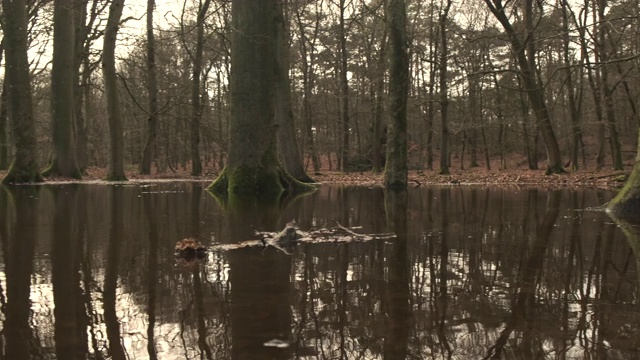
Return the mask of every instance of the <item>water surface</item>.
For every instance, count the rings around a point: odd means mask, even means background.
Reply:
[[[552,190],[453,186],[411,189],[405,197],[378,189],[324,186],[314,194],[280,206],[226,210],[203,188],[208,184],[179,182],[150,185],[136,184],[123,186],[81,185],[18,187],[0,193],[0,286],[2,359],[420,359],[475,359],[486,358],[527,359],[640,358],[638,279],[634,254],[624,233],[606,214],[581,210],[605,203],[614,193],[600,190]],[[397,239],[350,243],[305,243],[294,248],[290,256],[277,249],[257,247],[210,252],[202,262],[190,263],[174,258],[173,247],[182,238],[194,236],[209,245],[255,239],[254,231],[277,231],[294,218],[303,230],[341,224],[362,233],[397,232]]]

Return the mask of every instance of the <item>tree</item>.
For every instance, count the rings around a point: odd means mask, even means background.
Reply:
[[[545,142],[546,146],[548,163],[547,174],[558,173],[564,173],[562,161],[559,146],[552,125],[549,111],[545,102],[544,89],[536,77],[536,67],[532,21],[532,0],[526,0],[525,13],[528,33],[525,40],[522,40],[520,36],[510,22],[506,14],[502,0],[484,0],[489,9],[501,24],[509,38],[512,50],[515,55],[520,71],[520,75],[524,84],[524,89],[527,93],[530,104]]]
[[[113,0],[109,9],[109,14],[105,31],[103,49],[102,65],[109,130],[110,148],[110,158],[108,169],[107,180],[114,181],[118,181],[127,180],[124,170],[123,147],[122,119],[120,111],[120,101],[118,92],[116,71],[115,66],[115,51],[118,28],[124,5],[124,0]]]
[[[9,111],[12,127],[16,153],[12,164],[7,174],[3,180],[3,184],[12,184],[42,182],[43,178],[38,168],[37,159],[37,143],[33,113],[31,87],[27,52],[28,48],[27,41],[27,8],[25,0],[3,0],[3,28],[5,39],[6,64],[5,75],[8,83]]]
[[[638,131],[638,139],[639,139],[636,156],[633,169],[625,184],[618,194],[610,201],[606,208],[607,212],[612,213],[620,217],[636,216],[640,210],[640,131]]]
[[[74,67],[75,63],[74,54],[75,35],[74,14],[74,2],[66,0],[54,0],[54,41],[51,79],[52,99],[53,141],[54,149],[50,164],[43,174],[44,176],[55,175],[79,179],[81,175],[77,161],[74,135]]]
[[[406,10],[406,4],[404,0],[389,0],[387,9],[388,13],[390,56],[389,92],[390,100],[390,118],[388,122],[389,139],[387,145],[385,169],[385,187],[401,189],[407,187],[408,176],[407,157],[407,104],[409,77],[409,59],[407,47]]]
[[[296,137],[293,112],[291,106],[291,86],[289,76],[289,64],[290,58],[289,47],[288,26],[285,18],[282,3],[278,11],[277,25],[276,45],[277,59],[276,91],[275,95],[276,103],[275,107],[276,114],[277,134],[278,150],[280,159],[284,168],[291,176],[300,181],[309,183],[314,182],[305,172],[299,152]]]
[[[226,165],[219,177],[207,188],[218,195],[226,195],[230,200],[257,199],[277,200],[284,189],[297,190],[313,188],[293,179],[279,164],[276,150],[275,97],[275,89],[277,66],[277,20],[280,4],[280,0],[265,0],[257,2],[250,0],[232,0],[232,29],[231,64],[232,70],[230,78],[231,96],[231,116],[228,158]]]
[[[140,168],[140,174],[151,174],[151,164],[155,156],[155,152],[157,132],[158,93],[157,82],[157,74],[155,58],[155,41],[153,27],[153,12],[155,5],[155,0],[147,0],[147,7],[146,25],[147,39],[146,47],[147,55],[147,90],[149,102],[148,111],[148,130],[143,152],[143,156]]]
[[[350,132],[349,99],[348,62],[348,54],[346,34],[347,31],[345,22],[346,0],[339,0],[339,19],[338,32],[340,56],[339,63],[340,64],[339,79],[341,105],[340,116],[342,126],[341,129],[341,139],[340,154],[338,158],[340,163],[340,167],[342,171],[347,171],[349,162],[349,150],[350,142],[349,138]]]
[[[447,0],[445,7],[441,11],[439,19],[441,47],[439,69],[440,73],[439,77],[440,91],[441,123],[441,143],[440,166],[440,174],[449,174],[449,144],[448,111],[449,100],[448,97],[448,80],[447,76],[448,70],[447,60],[448,54],[447,29],[446,25],[450,8],[451,8],[452,0]]]
[[[191,113],[191,123],[190,127],[191,139],[191,156],[192,166],[191,175],[200,175],[202,171],[202,167],[199,148],[200,138],[200,124],[202,109],[200,98],[200,88],[204,46],[204,27],[205,17],[212,0],[204,0],[204,2],[201,1],[199,7],[197,15],[197,34],[195,54],[192,56],[193,66],[192,72],[193,76],[191,99],[192,108]]]

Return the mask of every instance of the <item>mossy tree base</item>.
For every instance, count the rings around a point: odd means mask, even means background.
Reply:
[[[633,216],[637,217],[640,212],[640,160],[637,159],[632,172],[621,191],[608,203],[606,210],[608,213],[613,214],[618,217],[622,217]]]
[[[552,165],[554,166],[549,165],[546,170],[545,173],[546,175],[559,174],[565,174],[567,173],[562,164],[558,164],[560,165]]]
[[[107,181],[111,181],[115,182],[120,181],[128,181],[128,179],[126,176],[122,175],[115,175],[111,174],[113,175],[108,175],[105,180]]]
[[[7,174],[2,181],[2,184],[7,185],[38,183],[44,182],[44,179],[41,174],[37,169],[20,169],[14,165],[12,165]]]
[[[71,178],[76,179],[82,179],[82,171],[76,167],[71,170],[67,173],[60,169],[58,162],[54,160],[49,165],[43,172],[42,170],[42,176],[46,178],[54,175]]]
[[[267,202],[274,202],[278,201],[284,193],[292,195],[314,191],[317,190],[315,186],[295,179],[291,176],[279,166],[274,168],[258,167],[251,167],[244,165],[233,167],[226,167],[218,177],[207,189],[215,195],[229,200],[236,199],[256,199],[263,200]]]

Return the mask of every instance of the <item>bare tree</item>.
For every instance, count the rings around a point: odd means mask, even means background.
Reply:
[[[402,189],[407,188],[408,176],[407,153],[407,104],[409,77],[409,58],[408,53],[406,4],[404,0],[389,0],[387,10],[389,32],[390,58],[389,94],[390,98],[390,117],[388,123],[389,134],[387,146],[385,169],[385,188]]]
[[[77,163],[74,133],[74,94],[75,54],[74,50],[75,40],[74,9],[75,3],[67,0],[54,0],[54,37],[53,60],[51,75],[51,88],[53,93],[52,100],[53,138],[54,151],[48,168],[43,172],[43,176],[56,175],[73,178],[81,179],[81,173]]]
[[[124,4],[124,0],[113,0],[110,6],[108,18],[104,37],[102,66],[106,101],[106,105],[109,128],[110,148],[110,158],[108,169],[107,180],[114,181],[118,181],[127,180],[124,169],[123,148],[123,129],[117,82],[117,78],[115,66],[115,53],[116,41],[120,20],[123,10]]]
[[[445,5],[440,14],[439,21],[441,47],[439,61],[440,102],[441,112],[441,143],[440,166],[440,174],[449,174],[449,135],[448,112],[449,99],[448,96],[448,64],[447,66],[448,54],[447,27],[448,15],[453,0],[447,0]]]
[[[154,160],[157,134],[158,99],[157,74],[155,56],[155,40],[153,26],[153,13],[155,6],[155,0],[147,0],[146,26],[147,38],[146,48],[147,54],[147,90],[149,102],[148,111],[148,131],[144,147],[142,161],[140,167],[140,174],[151,174],[151,165]]]
[[[229,153],[226,165],[219,177],[208,188],[217,194],[229,197],[231,202],[261,198],[275,202],[286,188],[292,191],[313,188],[295,180],[283,170],[278,161],[276,148],[275,103],[275,90],[277,62],[277,22],[280,0],[265,0],[257,2],[250,0],[232,0],[233,31],[231,54],[232,69],[230,81],[231,93],[231,116]]]
[[[524,41],[510,22],[506,14],[502,0],[483,0],[496,18],[501,24],[509,38],[512,50],[515,55],[520,71],[520,75],[524,84],[524,89],[527,93],[533,111],[546,145],[548,163],[547,174],[558,173],[564,173],[560,150],[552,125],[549,111],[545,102],[544,89],[537,79],[535,71],[536,67],[535,55],[533,34],[531,26],[527,26],[529,31]],[[532,18],[532,0],[526,0],[525,13],[526,23],[531,24]]]
[[[3,28],[5,39],[6,66],[5,73],[5,80],[8,84],[8,90],[9,104],[8,109],[12,125],[16,154],[9,171],[3,180],[4,184],[30,183],[43,181],[37,162],[37,143],[33,113],[29,63],[27,55],[28,46],[27,31],[27,5],[25,0],[3,0]]]

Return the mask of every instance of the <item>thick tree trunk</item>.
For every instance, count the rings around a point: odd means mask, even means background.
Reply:
[[[151,174],[151,165],[155,158],[155,153],[157,134],[158,90],[157,85],[157,74],[155,58],[155,38],[153,28],[153,11],[155,7],[155,0],[147,0],[147,15],[146,20],[147,42],[146,48],[147,54],[147,89],[149,105],[148,110],[148,130],[143,152],[143,156],[140,169],[140,174]]]
[[[51,83],[52,93],[56,95],[52,96],[53,143],[54,149],[52,158],[48,168],[43,172],[43,176],[56,175],[78,179],[82,177],[77,163],[74,133],[74,102],[75,66],[76,62],[74,49],[75,45],[74,3],[67,0],[54,0],[54,18],[53,23],[54,31],[53,62],[52,60]]]
[[[636,157],[633,169],[630,176],[627,180],[624,186],[616,196],[615,198],[610,201],[607,207],[607,211],[615,214],[621,217],[636,216],[640,211],[640,130],[638,133],[638,144]]]
[[[191,93],[191,106],[192,104],[190,129],[191,139],[191,156],[192,166],[191,175],[199,176],[202,172],[202,167],[199,148],[200,140],[200,125],[202,112],[202,108],[200,98],[200,88],[203,58],[204,44],[204,27],[205,17],[212,0],[205,0],[199,7],[197,18],[197,32],[196,49],[193,61],[193,79]]]
[[[404,0],[389,0],[387,11],[387,17],[389,29],[390,59],[389,91],[390,99],[390,117],[388,123],[388,137],[384,178],[385,187],[393,189],[403,189],[407,187],[408,177],[407,152],[407,104],[409,77],[409,59],[407,47],[408,45],[406,23],[406,4]]]
[[[90,75],[88,67],[84,67],[84,71],[81,75],[81,68],[88,57],[88,26],[85,25],[87,14],[87,2],[82,0],[74,0],[74,25],[75,29],[74,44],[74,61],[73,74],[74,84],[73,88],[74,98],[73,104],[74,108],[74,133],[76,157],[77,165],[81,174],[85,172],[87,165],[87,141],[86,114],[83,113],[83,105],[86,100],[83,96],[83,87],[88,86]]]
[[[285,170],[294,178],[300,181],[310,183],[315,182],[305,172],[298,146],[293,113],[291,105],[291,86],[289,76],[289,62],[290,60],[287,22],[284,16],[284,11],[281,3],[277,16],[276,41],[277,65],[275,103],[278,151],[280,160]]]
[[[105,92],[107,116],[108,117],[110,144],[110,158],[108,169],[107,180],[112,181],[118,181],[127,180],[124,169],[123,149],[123,129],[119,98],[115,65],[115,52],[116,40],[119,24],[123,9],[124,4],[124,0],[113,0],[109,9],[109,14],[105,31],[104,40],[102,66]]]
[[[257,2],[250,0],[232,0],[232,26],[233,32],[231,53],[232,69],[230,80],[231,94],[231,111],[229,152],[226,167],[209,188],[214,193],[227,196],[232,200],[254,199],[259,198],[269,201],[277,200],[285,188],[292,190],[299,188],[309,188],[289,176],[279,165],[276,152],[275,89],[277,62],[276,37],[278,24],[276,20],[280,4],[280,0],[265,0]]]
[[[31,89],[29,69],[27,37],[27,13],[25,0],[3,0],[3,30],[5,38],[6,67],[5,72],[5,80],[8,84],[9,112],[12,125],[16,152],[14,160],[2,183],[7,184],[42,182],[43,178],[38,168],[37,159],[37,141],[35,131],[35,123],[33,115]]]
[[[527,93],[533,111],[541,133],[545,141],[548,163],[547,174],[558,173],[564,173],[560,150],[552,125],[550,115],[544,99],[544,89],[538,82],[535,72],[535,63],[534,54],[530,53],[528,59],[526,52],[526,45],[534,42],[532,33],[527,34],[527,42],[523,43],[508,19],[501,0],[484,0],[496,18],[502,25],[509,38],[520,69],[520,74],[524,83],[524,89]]]

